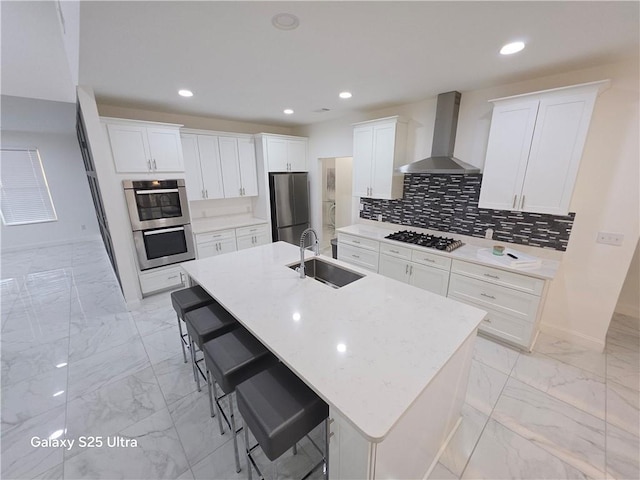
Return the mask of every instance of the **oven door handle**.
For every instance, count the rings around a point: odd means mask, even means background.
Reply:
[[[177,189],[161,189],[141,190],[136,190],[135,193],[138,194],[149,194],[172,193],[178,193],[179,189],[175,188]]]
[[[179,226],[181,227],[168,228],[142,232],[144,236],[146,236],[160,234],[179,231],[184,231],[184,226]]]

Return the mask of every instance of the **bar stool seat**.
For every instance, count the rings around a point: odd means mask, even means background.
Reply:
[[[200,286],[195,286],[172,292],[171,297],[172,305],[176,313],[184,362],[187,363],[185,347],[188,343],[185,339],[188,335],[183,332],[181,321],[184,321],[185,314],[190,311],[207,305],[214,302],[212,297]]]
[[[246,425],[253,434],[266,456],[272,461],[278,458],[323,421],[328,421],[329,409],[327,404],[283,364],[279,364],[257,374],[236,387],[237,406]],[[250,459],[250,449],[247,444],[247,464]],[[325,450],[324,463],[328,458],[328,451]],[[314,469],[321,465],[321,461]],[[327,442],[325,449],[329,447]]]
[[[226,419],[233,436],[236,461],[236,471],[240,472],[240,468],[235,421],[232,396],[237,385],[245,380],[277,363],[276,357],[244,328],[238,328],[226,334],[213,339],[203,344],[202,348],[208,373],[207,377],[209,389],[210,403],[214,397],[218,413],[218,418],[220,433],[224,433],[222,422],[222,416]],[[216,382],[228,398],[229,417],[227,418],[221,408],[219,401],[222,397],[217,395]],[[210,380],[211,375],[215,381]]]
[[[191,358],[194,371],[194,377],[199,392],[200,387],[199,372],[205,380],[207,378],[200,368],[198,364],[202,359],[196,359],[196,345],[201,351],[205,342],[225,334],[238,327],[239,325],[233,316],[218,303],[214,302],[207,305],[190,311],[185,314],[184,318],[187,328],[190,348],[192,353]]]

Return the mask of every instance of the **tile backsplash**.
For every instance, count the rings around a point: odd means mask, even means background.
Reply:
[[[484,238],[486,229],[491,227],[494,231],[493,240],[565,251],[567,246],[576,213],[570,213],[566,216],[486,209],[479,208],[478,204],[482,175],[406,174],[404,181],[404,195],[402,199],[388,200],[361,198],[363,208],[360,212],[360,218],[378,221],[378,215],[382,214],[382,221],[411,226]]]

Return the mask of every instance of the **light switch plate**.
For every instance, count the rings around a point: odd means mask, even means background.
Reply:
[[[382,214],[378,214],[377,219],[377,220],[381,222],[383,221],[383,217]]]
[[[365,204],[361,203],[359,205],[359,210],[362,211],[363,211],[364,207],[364,205]]]
[[[487,239],[491,239],[493,238],[494,230],[490,228],[487,228],[485,232],[485,238]]]
[[[617,246],[621,246],[623,241],[624,235],[619,233],[602,232],[598,232],[597,239],[597,243],[606,244]]]

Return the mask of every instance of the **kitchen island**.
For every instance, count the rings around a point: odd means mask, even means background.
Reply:
[[[485,315],[484,311],[326,257],[319,257],[365,276],[337,290],[308,276],[301,280],[299,273],[288,267],[300,261],[300,249],[283,241],[225,255],[183,263],[182,267],[193,283],[199,284],[310,387],[329,404],[332,424],[330,478],[421,478],[427,474],[437,460],[442,447],[458,425],[461,406],[465,397],[470,364],[477,328]],[[306,251],[307,259],[314,254]]]

